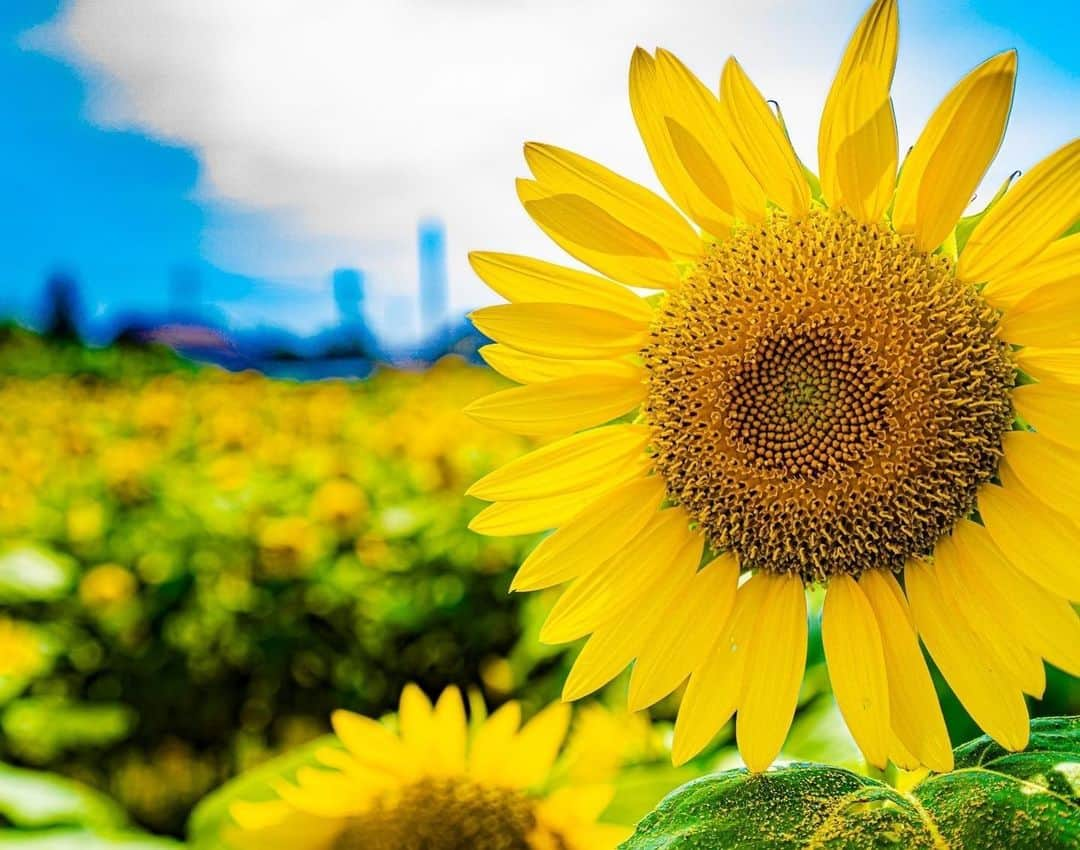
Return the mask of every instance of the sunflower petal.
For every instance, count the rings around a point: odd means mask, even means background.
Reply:
[[[1080,232],[1053,241],[1040,253],[1029,262],[1004,275],[996,276],[987,282],[981,294],[993,306],[1003,309],[1010,308],[1028,296],[1045,287],[1051,291],[1061,289],[1059,296],[1080,287]]]
[[[643,451],[651,438],[649,427],[638,425],[617,425],[592,430],[569,436],[544,446],[493,471],[472,485],[466,494],[490,501],[540,499],[594,487],[606,481],[614,485],[639,476],[648,468],[650,461]]]
[[[868,762],[882,769],[886,766],[891,733],[889,713],[889,694],[882,638],[872,606],[854,579],[840,574],[830,579],[822,616],[822,636],[829,674],[836,700],[847,725]]]
[[[665,491],[663,480],[657,475],[632,481],[612,490],[582,511],[578,516],[541,542],[523,562],[511,585],[511,590],[520,591],[537,590],[567,581],[602,563],[615,554],[657,514]]]
[[[805,215],[809,208],[810,196],[808,183],[792,147],[775,116],[759,91],[745,73],[734,57],[728,59],[722,72],[720,105],[723,127],[744,163],[764,189],[767,197],[790,215],[796,217]]]
[[[483,346],[477,351],[486,363],[506,378],[521,384],[542,383],[582,375],[601,375],[624,379],[643,375],[640,367],[623,360],[572,360],[543,357],[522,352],[505,345],[495,343]]]
[[[532,303],[564,303],[604,310],[622,315],[629,319],[647,322],[652,318],[653,310],[646,301],[622,285],[594,275],[524,256],[490,252],[471,252],[468,259],[476,274],[494,291],[511,302]]]
[[[977,588],[993,614],[993,620],[1042,657],[1073,675],[1080,675],[1080,617],[1064,599],[1042,588],[1014,568],[998,548],[985,528],[970,521],[964,520],[957,523],[953,536],[961,556],[961,573],[963,581]]]
[[[641,374],[623,378],[606,375],[591,375],[587,374],[504,390],[484,397],[469,404],[463,411],[476,420],[517,434],[539,436],[556,436],[604,424],[635,409],[645,398],[646,387]]]
[[[928,669],[918,643],[918,639],[903,592],[891,573],[881,570],[869,570],[860,577],[859,584],[872,608],[879,628],[888,679],[890,724],[904,747],[914,753],[920,762],[938,771],[948,771],[953,769],[953,754],[941,707]]]
[[[1010,50],[991,58],[968,74],[946,97],[935,111],[904,163],[898,182],[892,218],[894,228],[899,232],[913,234],[918,249],[931,252],[944,241],[959,219],[999,148],[1011,108],[1016,73],[1016,51]]]
[[[518,303],[479,308],[469,317],[478,330],[495,340],[530,354],[556,358],[579,359],[607,359],[639,351],[647,339],[648,325],[605,310],[575,305],[548,303]]]
[[[1080,455],[1077,451],[1050,440],[1045,435],[1028,432],[1013,431],[1005,434],[1003,441],[1005,452],[1005,462],[1032,495],[1046,506],[1072,517],[1080,517]]]
[[[767,589],[747,646],[745,663],[752,674],[744,678],[739,705],[736,733],[740,753],[751,772],[764,771],[780,752],[794,716],[806,662],[808,629],[805,591],[801,579],[794,575],[764,575]]]
[[[1037,256],[1080,217],[1080,139],[1076,139],[1049,156],[1020,178],[1000,202],[991,208],[972,233],[959,259],[956,271],[957,278],[975,283],[989,281],[1012,273]]]
[[[631,711],[638,711],[655,703],[672,692],[695,669],[701,665],[716,639],[716,623],[725,623],[735,603],[739,569],[736,558],[728,552],[715,559],[690,578],[683,587],[664,618],[655,625],[645,641],[634,668],[630,683],[628,701]]]
[[[1028,720],[1027,709],[1020,691],[998,667],[992,657],[981,651],[980,645],[966,629],[957,625],[956,614],[941,586],[932,564],[911,561],[905,568],[905,584],[912,611],[920,633],[933,659],[966,710],[991,737],[1010,750],[1022,750],[1028,741]]]
[[[608,492],[616,484],[604,482],[593,487],[543,498],[518,501],[496,501],[479,512],[468,525],[469,529],[477,533],[492,536],[513,536],[533,533],[559,527],[571,520],[596,499]]]
[[[519,179],[517,183],[518,195],[526,211],[538,226],[555,242],[572,256],[602,273],[627,285],[661,289],[673,287],[679,283],[679,273],[674,259],[652,238],[631,228],[592,201],[575,194],[552,192],[534,181]]]
[[[702,251],[702,241],[679,213],[655,193],[578,154],[550,145],[529,142],[525,147],[525,158],[538,183],[550,192],[578,195],[590,201],[636,232],[646,234],[660,244],[669,255],[695,260]]]
[[[506,754],[515,738],[521,721],[521,706],[515,700],[506,703],[490,715],[479,728],[472,740],[469,755],[469,773],[479,781],[487,781],[493,783],[503,782]]]
[[[541,629],[540,641],[550,644],[565,643],[583,636],[601,624],[609,621],[654,589],[658,582],[665,580],[676,581],[683,570],[693,573],[699,562],[691,564],[683,556],[689,546],[702,544],[702,537],[689,529],[689,519],[680,507],[660,511],[644,529],[604,563],[581,576],[568,587],[553,607]]]
[[[1066,517],[1042,504],[1018,481],[1007,461],[999,469],[1002,486],[986,484],[977,491],[979,512],[994,542],[1011,563],[1025,575],[1050,591],[1069,600],[1080,601],[1080,571],[1076,565],[1076,554],[1080,549],[1080,529]]]
[[[1014,352],[1013,356],[1018,367],[1026,373],[1041,381],[1075,385],[1080,384],[1080,348],[1068,347],[1046,348],[1028,346]],[[1018,391],[1025,388],[1019,386]]]
[[[895,0],[877,0],[865,14],[848,45],[827,97],[819,129],[818,150],[822,192],[831,205],[844,207],[865,221],[877,221],[879,216],[871,215],[879,208],[883,211],[891,194],[890,173],[895,178],[895,126],[889,94],[896,62],[898,33],[898,14]],[[894,145],[891,157],[888,147]]]
[[[743,675],[746,664],[746,648],[755,623],[759,618],[767,588],[763,574],[756,574],[738,588],[733,609],[726,622],[714,621],[717,637],[700,667],[693,671],[679,709],[673,737],[672,758],[675,765],[680,765],[697,755],[730,719],[738,707],[743,685]]]
[[[566,737],[571,715],[570,706],[564,703],[554,703],[541,711],[525,724],[505,754],[510,781],[516,787],[524,788],[533,786],[544,780],[550,772]]]
[[[1038,383],[1021,385],[1013,391],[1013,401],[1016,409],[1036,431],[1054,441],[1080,451],[1080,387],[1055,381],[1044,381]]]
[[[1022,640],[1023,633],[1014,630],[1012,623],[999,620],[982,582],[964,582],[964,557],[956,529],[953,533],[940,539],[935,547],[934,558],[939,587],[949,606],[958,616],[954,618],[953,627],[965,629],[970,638],[978,647],[981,655],[990,657],[992,665],[1001,672],[1002,676],[1026,693],[1040,699],[1045,688],[1045,671],[1040,658],[1027,647]]]

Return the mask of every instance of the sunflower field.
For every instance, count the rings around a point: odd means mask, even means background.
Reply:
[[[490,370],[448,357],[423,373],[383,369],[365,381],[288,382],[194,365],[162,350],[120,347],[92,350],[8,329],[0,346],[3,452],[0,458],[0,825],[0,846],[166,848],[186,839],[199,847],[280,846],[251,831],[248,843],[228,837],[270,797],[282,777],[300,774],[349,741],[340,715],[393,719],[403,694],[463,694],[475,721],[513,711],[540,719],[557,701],[579,645],[545,646],[537,637],[555,596],[508,593],[514,569],[538,540],[535,535],[481,537],[466,528],[482,504],[462,495],[471,482],[532,444],[479,424],[460,412],[469,402],[506,384]],[[582,831],[611,847],[670,790],[708,771],[738,764],[730,728],[690,765],[671,767],[670,750],[677,695],[637,715],[624,709],[625,676],[573,713],[551,777],[575,790],[601,781],[613,789],[600,806],[608,833]],[[873,782],[832,701],[817,627],[812,624],[807,674],[783,758],[827,762]],[[1080,708],[1075,680],[1052,672],[1040,714],[1068,714]],[[978,731],[939,681],[954,743]],[[887,777],[893,783],[916,782],[913,775]]]

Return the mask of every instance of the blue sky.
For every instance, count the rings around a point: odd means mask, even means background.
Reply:
[[[721,64],[695,31],[695,11],[680,30],[651,11],[666,5],[637,0],[626,30],[611,35],[610,61],[606,45],[573,47],[558,62],[511,45],[504,54],[464,50],[443,59],[441,43],[454,37],[438,19],[427,29],[420,18],[357,19],[357,30],[409,34],[400,68],[375,78],[343,51],[339,62],[317,28],[290,77],[275,79],[282,44],[309,24],[299,2],[276,0],[248,20],[224,13],[220,32],[206,32],[207,18],[184,22],[184,5],[161,6],[169,0],[16,1],[0,4],[0,106],[5,120],[0,142],[0,174],[7,189],[0,204],[0,264],[5,282],[0,309],[32,318],[45,275],[62,269],[78,276],[90,311],[159,308],[168,302],[170,277],[179,269],[198,269],[203,295],[239,324],[266,321],[309,331],[334,319],[329,274],[338,265],[363,265],[393,312],[415,289],[415,221],[431,213],[447,219],[454,258],[473,247],[534,248],[513,205],[511,182],[521,140],[553,128],[599,159],[610,146],[618,167],[640,178],[640,156],[609,141],[629,137],[624,77],[629,47],[663,27],[656,37],[714,64],[693,63],[705,77]],[[943,74],[934,93],[905,107],[919,118],[961,73],[993,49],[1020,46],[1024,86],[1018,90],[1014,159],[1045,154],[1077,133],[1080,57],[1075,42],[1079,14],[1068,3],[1013,3],[979,0],[967,3],[904,3],[902,61],[921,73],[923,55]],[[783,54],[786,23],[794,39],[800,13],[812,20],[818,3],[778,5],[762,0],[759,22],[740,20],[742,44],[724,45],[764,64]],[[840,23],[821,21],[821,45],[803,49],[807,67],[825,81],[863,3],[836,0]],[[460,262],[451,267],[455,306],[465,307],[483,297]],[[502,24],[491,8],[467,4],[469,29],[488,41]],[[1048,130],[1037,110],[1058,107]],[[51,21],[48,38],[25,34]],[[419,91],[419,106],[394,111],[401,100],[409,104]],[[567,105],[567,93],[579,91],[582,103]],[[397,75],[404,91],[385,94]],[[584,9],[574,17],[586,28],[591,25]],[[573,80],[575,61],[589,78]],[[356,52],[380,50],[375,38]],[[477,243],[490,234],[508,244]],[[116,18],[133,21],[129,36]],[[560,2],[553,2],[551,15],[558,24]],[[453,78],[442,91],[439,74]],[[791,75],[803,74],[793,58]],[[279,17],[275,30],[263,19]],[[422,13],[436,20],[442,9]]]

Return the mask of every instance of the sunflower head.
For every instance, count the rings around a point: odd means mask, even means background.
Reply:
[[[415,685],[404,690],[397,718],[398,733],[374,720],[339,710],[332,719],[341,747],[327,747],[316,754],[326,769],[301,768],[294,783],[278,783],[276,801],[234,804],[232,812],[238,827],[229,834],[233,847],[281,850],[600,850],[611,848],[629,832],[625,828],[597,823],[613,792],[607,784],[558,785],[554,776],[571,715],[565,704],[549,707],[521,726],[521,709],[517,703],[507,703],[489,717],[467,721],[460,692],[451,686],[433,706]]]
[[[558,245],[600,275],[509,254],[478,253],[471,258],[478,275],[510,303],[477,310],[473,322],[496,342],[482,351],[489,364],[522,386],[481,399],[469,408],[477,419],[549,442],[476,482],[469,493],[492,502],[471,524],[476,531],[503,535],[557,529],[532,552],[513,581],[514,590],[531,590],[569,583],[541,631],[541,640],[562,642],[590,636],[566,684],[566,697],[587,695],[632,663],[630,706],[646,707],[687,682],[673,741],[677,761],[694,756],[735,713],[740,750],[750,768],[761,771],[778,755],[794,713],[807,649],[806,585],[827,585],[822,631],[833,690],[846,721],[870,763],[949,768],[952,754],[920,639],[971,715],[1004,746],[1024,747],[1028,731],[1024,695],[1042,694],[1044,660],[1080,673],[1080,621],[1067,602],[1080,598],[1072,551],[1080,544],[1080,393],[1080,232],[1080,139],[1070,142],[997,194],[980,214],[962,216],[1000,145],[1012,103],[1017,54],[1008,50],[981,63],[945,96],[900,167],[891,93],[899,30],[896,0],[875,0],[844,52],[819,124],[817,176],[796,155],[784,125],[738,62],[727,61],[713,90],[668,51],[634,51],[629,78],[632,113],[659,181],[674,203],[570,150],[530,142],[524,154],[534,178],[517,184],[526,212]]]

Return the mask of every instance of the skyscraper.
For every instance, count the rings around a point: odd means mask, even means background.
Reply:
[[[340,268],[333,271],[332,283],[335,302],[343,324],[351,323],[362,318],[364,301],[364,277],[361,271],[351,268]]]
[[[439,219],[427,219],[421,221],[418,227],[419,273],[421,327],[422,335],[427,336],[442,330],[447,318],[448,294],[445,237],[445,227]]]

